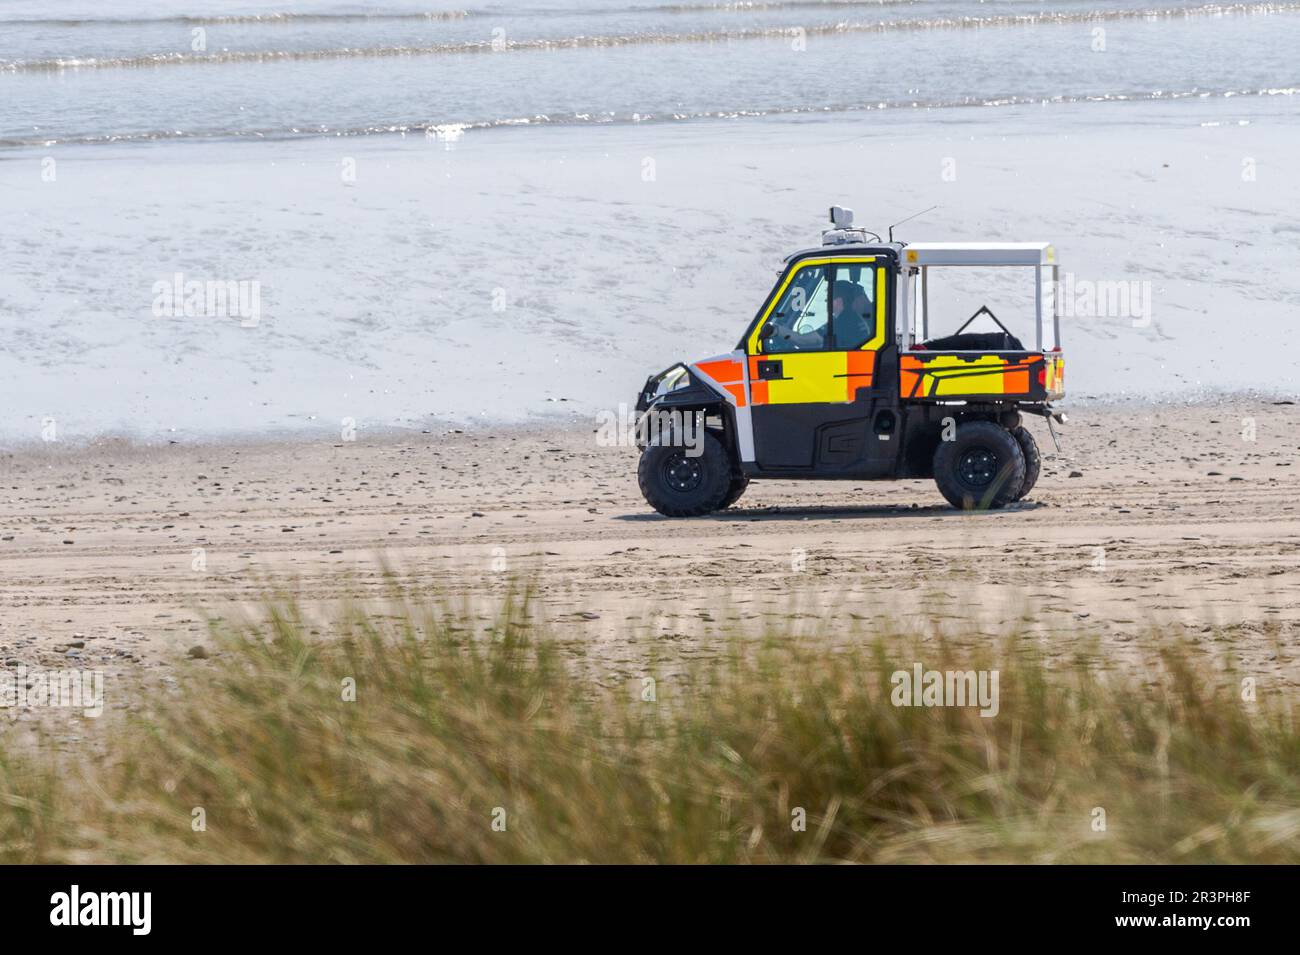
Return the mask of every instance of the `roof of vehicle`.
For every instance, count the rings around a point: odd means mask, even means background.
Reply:
[[[921,242],[906,245],[905,260],[908,265],[993,266],[1039,266],[1056,264],[1055,251],[1051,243],[1035,242],[1003,243],[935,243]]]
[[[928,266],[1044,266],[1056,264],[1055,249],[1051,243],[1039,242],[992,243],[988,242],[953,242],[947,243],[927,242],[907,243],[831,241],[819,246],[798,250],[785,258],[787,263],[797,258],[815,254],[821,257],[890,253],[898,255],[907,265]]]
[[[871,243],[846,242],[829,244],[801,249],[787,256],[784,261],[788,263],[793,259],[813,254],[823,257],[844,256],[890,253],[900,255],[903,247],[902,243],[889,243],[885,242]]]

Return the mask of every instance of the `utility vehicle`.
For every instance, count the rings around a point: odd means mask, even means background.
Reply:
[[[752,480],[765,478],[883,480],[933,477],[946,501],[961,509],[999,508],[1028,494],[1039,476],[1041,455],[1021,415],[1043,415],[1055,441],[1052,423],[1066,420],[1050,403],[1064,397],[1064,366],[1055,293],[1059,265],[1049,243],[905,243],[852,227],[852,211],[835,206],[821,246],[793,253],[733,352],[671,367],[648,379],[636,402],[640,488],[651,507],[668,516],[698,516],[732,505]],[[934,316],[930,306],[931,271],[950,268],[1019,268],[1033,277],[1035,339],[1029,349],[984,305],[951,334],[930,338]],[[992,320],[997,331],[965,331],[981,316]]]

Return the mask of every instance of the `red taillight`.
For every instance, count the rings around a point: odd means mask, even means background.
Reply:
[[[1040,386],[1046,386],[1046,366],[1040,366],[1037,372],[1037,379]]]

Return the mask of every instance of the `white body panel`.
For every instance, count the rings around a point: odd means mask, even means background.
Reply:
[[[716,390],[733,408],[737,433],[737,446],[742,462],[753,462],[755,457],[752,420],[749,395],[748,361],[744,351],[739,349],[729,353],[710,357],[691,363],[691,371]],[[716,379],[701,368],[716,362],[729,362],[739,362],[741,373],[739,381],[742,385],[742,393],[745,397],[743,405],[737,401],[735,395],[725,386],[736,384],[736,381],[723,382]]]

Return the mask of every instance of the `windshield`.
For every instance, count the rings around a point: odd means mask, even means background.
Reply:
[[[799,270],[769,319],[770,333],[762,339],[763,352],[776,353],[800,350],[816,350],[825,346],[829,313],[827,299],[827,270],[824,266]]]

